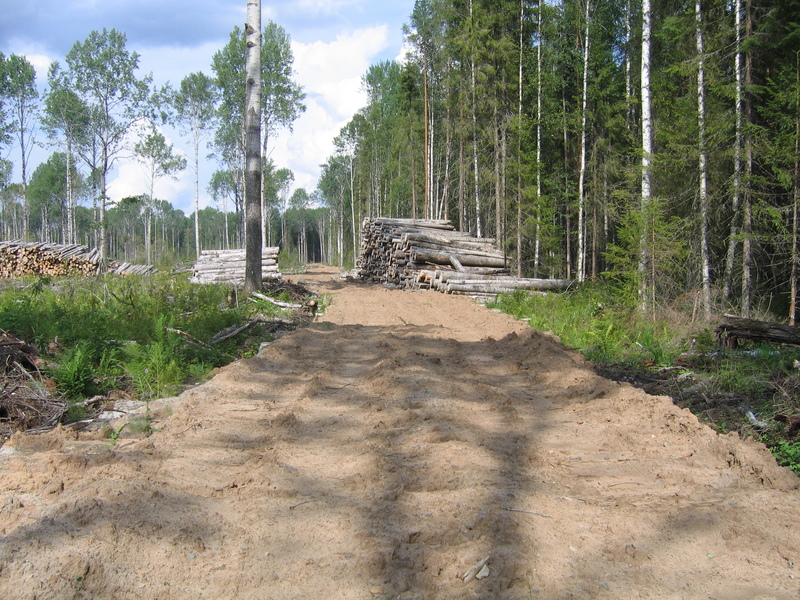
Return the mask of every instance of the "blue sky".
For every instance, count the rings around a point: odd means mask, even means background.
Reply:
[[[262,25],[270,19],[283,27],[291,37],[295,60],[296,81],[305,88],[307,110],[295,124],[293,133],[283,132],[276,141],[270,155],[278,166],[292,169],[296,186],[314,191],[320,166],[333,151],[332,139],[365,101],[360,81],[370,64],[403,56],[402,27],[409,19],[415,0],[322,0],[262,1]],[[140,54],[141,74],[152,73],[156,84],[170,82],[176,87],[185,75],[200,70],[212,76],[210,65],[213,54],[227,43],[232,28],[245,22],[246,0],[0,0],[0,53],[25,55],[38,71],[40,89],[45,85],[47,69],[51,61],[61,61],[75,42],[84,40],[91,31],[114,28],[127,34],[127,48]],[[145,192],[142,170],[135,162],[122,160],[112,177],[109,193],[113,199]],[[155,194],[188,213],[194,210],[193,174],[188,168],[177,181],[161,181]],[[213,204],[204,189],[216,164],[212,161],[201,166],[201,206]],[[190,153],[190,142],[168,128],[165,133],[177,148]],[[3,148],[3,156],[15,162],[15,179],[19,179],[17,147]],[[43,161],[55,148],[36,149],[32,162]],[[46,137],[40,133],[36,139],[46,145]]]

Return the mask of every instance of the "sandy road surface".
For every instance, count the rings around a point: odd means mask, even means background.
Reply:
[[[777,466],[763,447],[717,434],[669,401],[596,376],[576,353],[512,320],[460,298],[335,282],[328,271],[302,277],[323,292],[334,293],[334,303],[314,325],[281,338],[258,357],[231,365],[209,382],[168,401],[172,414],[157,424],[161,431],[144,440],[120,440],[116,446],[61,431],[38,437],[15,436],[0,453],[0,598],[285,599],[517,599],[610,598],[759,600],[800,598],[800,493],[796,476]],[[462,580],[469,569],[489,557],[480,579]]]

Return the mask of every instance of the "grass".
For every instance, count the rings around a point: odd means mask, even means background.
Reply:
[[[57,392],[69,400],[68,419],[75,420],[85,415],[82,399],[122,386],[144,401],[173,394],[188,378],[201,379],[212,369],[253,353],[262,341],[270,341],[273,337],[256,327],[214,346],[190,343],[174,331],[178,330],[197,340],[205,341],[224,329],[242,324],[255,314],[266,317],[282,314],[280,309],[267,302],[231,303],[229,285],[190,285],[187,276],[160,274],[151,276],[101,277],[94,279],[28,279],[3,281],[0,287],[0,329],[37,347],[43,359],[45,374],[55,381]]]
[[[679,308],[664,310],[663,320],[655,321],[642,315],[631,301],[620,300],[612,288],[599,283],[590,283],[567,292],[542,294],[520,291],[501,295],[492,306],[517,317],[526,319],[534,329],[552,332],[565,344],[580,351],[605,374],[623,375],[653,393],[670,394],[680,406],[688,407],[702,420],[721,433],[737,430],[741,435],[757,438],[769,447],[780,463],[800,474],[800,442],[787,437],[785,428],[775,420],[776,415],[800,414],[800,348],[746,345],[735,351],[720,350],[710,328],[694,322],[691,314],[682,314]],[[706,382],[703,392],[687,399],[678,391],[699,382]],[[746,417],[748,409],[768,425],[768,429],[759,429]],[[682,388],[678,388],[676,382],[678,375],[686,376]],[[663,376],[664,386],[657,387]]]

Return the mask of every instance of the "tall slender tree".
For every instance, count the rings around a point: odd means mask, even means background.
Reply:
[[[167,142],[165,136],[151,124],[149,133],[141,140],[134,145],[134,152],[144,171],[148,192],[144,205],[144,215],[145,229],[144,234],[146,258],[148,264],[152,264],[153,260],[152,249],[152,225],[156,202],[154,194],[156,185],[159,180],[165,177],[175,178],[176,174],[186,168],[186,159],[173,151],[173,146]]]
[[[706,135],[705,45],[703,26],[703,6],[701,0],[695,0],[696,47],[698,64],[697,79],[697,109],[699,162],[698,166],[699,182],[700,226],[701,270],[703,307],[707,318],[711,318],[711,280],[709,246],[709,213]]]
[[[24,56],[12,54],[5,60],[5,95],[8,100],[12,117],[11,125],[20,153],[21,189],[23,200],[23,229],[29,236],[30,210],[30,205],[27,193],[29,165],[32,151],[35,145],[35,136],[37,120],[38,98],[38,92],[36,86],[36,76],[34,67]]]
[[[583,67],[581,105],[581,130],[580,137],[581,141],[578,189],[578,220],[577,279],[582,282],[585,278],[586,272],[586,252],[585,191],[585,184],[587,161],[587,124],[590,46],[590,0],[585,0],[584,31],[582,61]]]
[[[90,126],[98,147],[99,200],[100,206],[99,224],[101,261],[105,262],[108,256],[108,244],[106,226],[106,211],[108,196],[108,174],[126,147],[127,137],[133,126],[142,120],[149,104],[149,86],[152,80],[150,76],[139,79],[136,75],[139,62],[139,54],[126,50],[126,35],[114,29],[94,31],[82,42],[76,42],[66,56],[66,62],[69,67],[68,77],[71,87],[89,108]]]
[[[76,186],[72,176],[75,169],[79,148],[84,147],[90,134],[88,109],[86,105],[71,88],[58,62],[52,62],[48,74],[48,88],[44,100],[44,115],[41,123],[50,139],[59,139],[63,146],[66,165],[65,170],[67,203],[65,225],[65,239],[68,244],[76,243]]]
[[[652,169],[651,165],[653,150],[653,135],[651,109],[650,64],[651,25],[652,16],[650,0],[642,0],[642,27],[641,88],[641,122],[642,134],[641,157],[641,200],[642,228],[639,254],[640,298],[641,307],[646,307],[650,300],[648,296],[654,282],[647,283],[648,261],[652,259],[648,252],[649,237],[650,233],[648,223],[650,219],[649,214],[652,209]]]
[[[196,257],[199,257],[201,251],[199,213],[200,146],[206,135],[214,127],[218,98],[218,94],[213,79],[201,72],[188,74],[181,82],[180,88],[174,98],[177,120],[184,132],[192,137],[194,155],[192,165],[195,178],[195,210],[194,214],[195,244]]]
[[[262,277],[261,197],[262,158],[261,153],[261,48],[261,0],[247,0],[246,42],[247,50],[246,54],[245,71],[246,78],[245,147],[245,252],[246,258],[244,292],[248,294],[261,289]]]

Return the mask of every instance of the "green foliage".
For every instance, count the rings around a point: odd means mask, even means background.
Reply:
[[[123,352],[125,359],[125,369],[131,377],[132,381],[140,399],[148,400],[173,394],[178,388],[184,378],[184,374],[176,359],[177,343],[177,336],[166,331],[170,321],[166,315],[158,315],[155,322],[153,333],[153,341],[147,344],[133,343],[124,347]]]
[[[550,293],[542,295],[519,290],[510,294],[501,294],[496,304],[502,310],[519,318],[526,318],[534,329],[553,332],[567,345],[579,349],[591,360],[606,363],[622,360],[630,357],[632,352],[640,354],[645,344],[652,355],[660,355],[661,351],[657,348],[658,342],[666,341],[652,332],[652,324],[643,321],[633,308],[628,306],[624,297],[621,302],[611,286],[588,285],[562,294]]]
[[[93,369],[91,351],[87,343],[83,342],[76,347],[68,349],[58,365],[54,370],[52,374],[58,390],[67,398],[72,400],[92,395]]]
[[[213,347],[202,347],[188,343],[169,329],[182,331],[199,340],[207,340],[223,329],[243,324],[251,310],[273,315],[277,308],[270,303],[247,304],[243,307],[231,307],[228,302],[229,286],[201,286],[189,284],[185,277],[157,276],[106,277],[94,280],[78,279],[31,279],[7,285],[0,293],[0,328],[38,347],[41,353],[50,354],[48,374],[56,381],[57,388],[65,397],[76,400],[120,386],[132,386],[140,399],[147,400],[174,393],[186,377],[200,378],[213,368],[225,364],[249,351],[261,341],[256,330],[245,347],[235,338]],[[82,404],[70,405],[68,418],[80,418],[83,414]]]
[[[770,449],[777,459],[780,465],[787,467],[800,477],[800,442],[795,442],[791,443],[781,439],[776,445]]]

